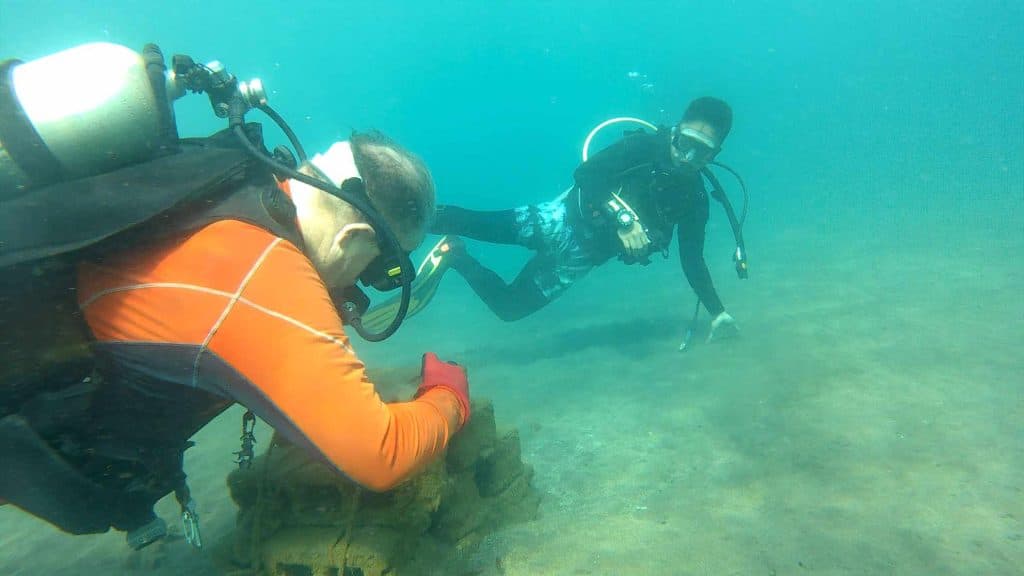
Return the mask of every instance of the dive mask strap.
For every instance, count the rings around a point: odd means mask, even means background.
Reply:
[[[386,244],[377,243],[381,253],[369,263],[358,279],[366,286],[371,286],[380,291],[388,291],[402,288],[402,268],[405,264],[413,273],[413,277],[410,281],[415,278],[415,269],[412,265],[409,254],[402,250],[398,251],[390,250]],[[342,182],[339,191],[351,197],[355,197],[369,205],[373,205],[366,191],[365,183],[361,178],[353,177]],[[346,200],[344,196],[338,195],[339,199]]]

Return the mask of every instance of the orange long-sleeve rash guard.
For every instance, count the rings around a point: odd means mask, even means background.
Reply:
[[[79,273],[79,304],[96,340],[96,350],[156,381],[203,389],[242,403],[292,440],[316,450],[347,476],[374,491],[393,487],[441,452],[460,423],[458,401],[448,390],[433,389],[412,402],[385,404],[379,397],[350,345],[328,292],[309,260],[292,244],[248,223],[226,220],[208,226],[182,241],[134,250],[101,263],[82,263]]]

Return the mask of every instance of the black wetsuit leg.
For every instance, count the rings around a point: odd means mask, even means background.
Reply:
[[[512,244],[519,245],[519,233],[514,210],[486,211],[469,210],[451,205],[439,205],[436,210],[430,232],[434,234],[443,235],[447,234],[470,238],[480,241],[497,244]]]
[[[551,259],[542,255],[537,255],[526,264],[511,284],[507,284],[498,274],[487,268],[467,253],[462,253],[453,262],[453,268],[464,277],[471,288],[496,316],[507,322],[516,321],[535,312],[548,304],[550,300],[539,289],[534,279],[539,273],[552,265]]]

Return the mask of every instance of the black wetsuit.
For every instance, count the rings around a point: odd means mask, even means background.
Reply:
[[[451,234],[493,243],[522,245],[538,252],[511,284],[506,284],[498,275],[467,255],[458,256],[453,264],[482,300],[503,320],[516,320],[534,312],[559,296],[570,285],[592,268],[616,255],[628,264],[635,261],[624,254],[614,218],[606,204],[614,192],[634,209],[651,240],[650,254],[668,249],[673,228],[677,229],[680,262],[690,285],[713,317],[724,310],[703,257],[705,229],[709,213],[709,199],[699,173],[672,165],[669,149],[669,130],[663,129],[656,134],[636,132],[594,155],[574,172],[576,187],[561,201],[488,213],[441,205],[431,231],[438,234]]]

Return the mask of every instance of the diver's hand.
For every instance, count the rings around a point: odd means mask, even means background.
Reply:
[[[458,401],[460,412],[460,427],[466,423],[470,417],[469,385],[466,370],[457,363],[442,361],[433,352],[427,352],[422,356],[421,377],[421,383],[416,392],[416,398],[434,388],[442,388],[453,394]]]
[[[647,234],[638,221],[634,221],[632,225],[629,229],[619,229],[617,233],[624,247],[626,254],[637,259],[641,258],[646,255],[650,240]]]
[[[709,333],[707,338],[707,342],[711,342],[712,340],[729,338],[738,335],[738,328],[734,319],[731,315],[723,311],[712,320]]]

